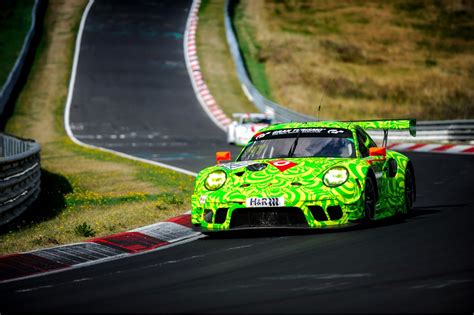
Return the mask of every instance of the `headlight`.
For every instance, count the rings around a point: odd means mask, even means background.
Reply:
[[[323,181],[326,186],[331,187],[336,187],[341,185],[347,181],[348,177],[348,172],[346,168],[342,167],[335,167],[330,169],[324,174]]]
[[[225,183],[226,181],[226,174],[224,171],[218,170],[209,174],[206,179],[204,184],[206,189],[213,191],[220,189]]]

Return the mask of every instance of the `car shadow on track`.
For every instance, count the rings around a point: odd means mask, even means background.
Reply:
[[[244,229],[226,231],[210,232],[205,233],[208,237],[202,239],[202,240],[211,239],[224,239],[233,238],[237,239],[244,238],[255,238],[278,237],[288,236],[309,235],[314,235],[332,233],[340,233],[371,228],[381,225],[379,221],[377,222],[373,222],[366,224],[354,224],[354,225],[336,228],[319,229],[303,228],[279,227],[265,228],[259,227]],[[384,222],[384,225],[391,224],[395,224],[393,223]],[[394,222],[397,223],[402,223],[400,222]]]
[[[209,232],[205,233],[208,237],[202,239],[202,240],[235,238],[252,238],[275,237],[287,236],[306,235],[313,235],[331,233],[340,233],[361,230],[381,228],[392,225],[403,224],[412,219],[431,215],[439,212],[442,210],[435,210],[435,208],[446,207],[459,207],[465,205],[448,205],[444,206],[415,207],[410,214],[405,216],[398,216],[365,223],[357,223],[349,226],[334,228],[321,229],[299,228],[284,227],[280,228],[264,228],[260,227],[227,231]]]

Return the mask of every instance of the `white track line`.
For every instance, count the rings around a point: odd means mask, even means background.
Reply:
[[[88,14],[95,0],[90,0],[83,14],[78,32],[71,75],[68,94],[65,111],[64,123],[67,134],[72,141],[77,144],[84,147],[110,153],[129,159],[161,167],[195,177],[197,176],[197,173],[187,170],[158,162],[136,157],[128,154],[104,148],[84,143],[77,139],[72,132],[70,125],[70,110],[73,96],[79,58],[83,31]]]

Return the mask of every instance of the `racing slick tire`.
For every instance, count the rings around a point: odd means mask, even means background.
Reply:
[[[372,177],[368,176],[366,179],[366,181],[364,193],[364,218],[363,222],[366,223],[370,222],[373,217],[374,217],[375,213],[376,196],[376,192],[375,191],[376,187],[373,181]]]

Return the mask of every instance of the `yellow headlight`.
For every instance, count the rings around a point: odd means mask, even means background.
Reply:
[[[225,184],[226,180],[226,174],[224,171],[218,170],[209,174],[206,179],[204,184],[206,189],[214,191],[219,189]]]
[[[341,185],[347,181],[348,177],[348,172],[346,168],[342,167],[336,167],[329,169],[325,174],[323,180],[324,184],[329,187],[336,187]]]

